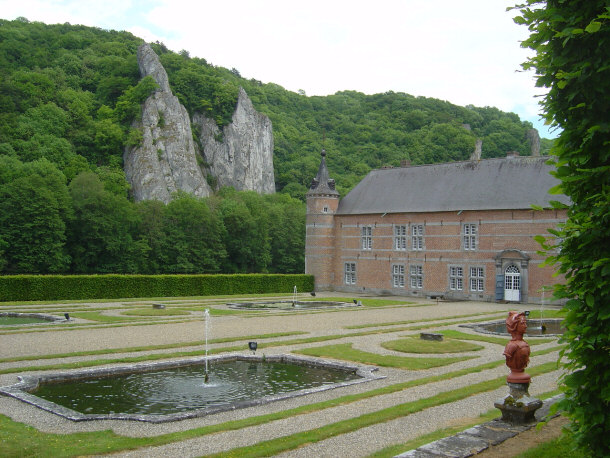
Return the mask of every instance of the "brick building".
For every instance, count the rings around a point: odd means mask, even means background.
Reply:
[[[566,219],[566,211],[550,209],[551,199],[568,203],[566,196],[549,195],[548,190],[558,183],[544,157],[522,157],[510,153],[506,158],[373,170],[341,200],[328,171],[323,150],[319,170],[307,194],[307,225],[305,264],[306,273],[314,275],[316,289],[338,291],[427,297],[438,296],[455,299],[534,303],[542,301],[541,289],[558,281],[551,267],[540,267],[544,257],[536,253],[540,248],[533,236],[547,234],[547,229],[556,227]],[[532,210],[533,205],[544,210]]]

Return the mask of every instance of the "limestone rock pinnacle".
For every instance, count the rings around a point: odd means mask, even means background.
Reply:
[[[199,113],[194,114],[193,123],[200,127],[200,140],[204,150],[204,156],[211,169],[212,174],[217,177],[219,186],[231,186],[238,190],[250,190],[265,194],[275,193],[275,186],[273,164],[273,136],[271,122],[268,117],[256,111],[244,89],[240,88],[237,102],[231,123],[225,126],[221,132],[215,121]]]
[[[142,145],[126,149],[124,156],[125,174],[132,188],[132,193],[135,200],[160,200],[166,203],[170,201],[173,193],[180,190],[202,198],[208,196],[211,190],[197,161],[197,152],[192,138],[190,118],[187,111],[170,90],[167,75],[157,56],[148,44],[142,44],[138,50],[138,61],[142,77],[152,76],[159,85],[159,89],[148,97],[142,107],[142,118],[134,122],[134,127],[142,131]]]

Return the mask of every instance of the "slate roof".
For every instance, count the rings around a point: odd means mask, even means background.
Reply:
[[[339,197],[339,193],[335,188],[335,180],[330,178],[329,175],[325,160],[326,155],[326,151],[323,149],[321,153],[321,161],[317,175],[312,181],[310,188],[306,195],[307,196],[324,196]]]
[[[548,207],[551,200],[569,203],[569,199],[563,195],[549,195],[548,190],[560,182],[549,173],[554,167],[546,164],[547,157],[507,157],[505,158],[437,164],[402,168],[393,168],[373,170],[340,201],[337,214],[362,214],[432,212],[470,210],[519,209],[531,209],[532,205]]]

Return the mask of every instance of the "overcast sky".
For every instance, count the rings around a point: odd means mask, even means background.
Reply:
[[[521,72],[520,65],[531,52],[520,47],[520,42],[528,37],[528,28],[512,23],[513,13],[505,10],[517,2],[510,0],[333,0],[300,2],[283,0],[0,0],[0,18],[12,20],[20,16],[50,24],[66,22],[117,30],[126,30],[148,41],[160,41],[173,51],[187,50],[192,57],[202,57],[214,65],[237,69],[243,77],[276,83],[291,91],[304,90],[307,95],[329,95],[341,90],[354,90],[369,94],[391,91],[446,100],[459,105],[491,106],[518,113],[522,119],[531,121],[543,137],[554,137],[557,133],[549,132],[540,120],[538,102],[543,91],[536,87],[532,72]]]

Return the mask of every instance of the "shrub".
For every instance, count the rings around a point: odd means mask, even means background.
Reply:
[[[72,276],[50,275],[28,275],[0,276],[0,301],[71,300],[94,299],[109,299],[139,297],[172,297],[247,294],[282,293],[291,293],[296,285],[298,291],[313,291],[313,276],[300,274],[289,275],[269,274],[246,274],[222,275],[76,275]]]

